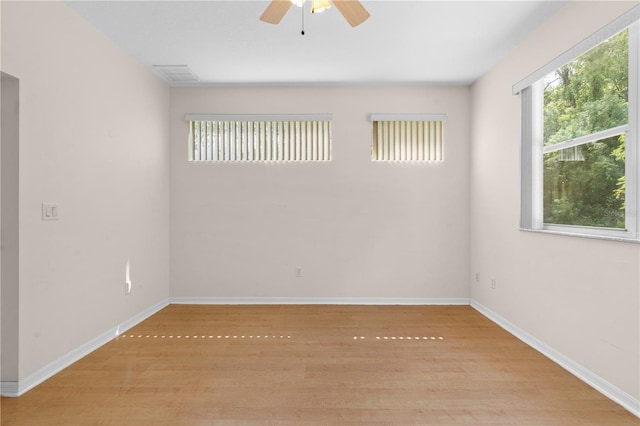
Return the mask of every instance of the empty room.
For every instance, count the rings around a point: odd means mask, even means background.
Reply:
[[[1,425],[385,425],[637,425],[640,420],[640,77],[640,6],[637,1],[402,1],[398,0],[126,1],[4,1],[0,2],[1,137],[0,142],[0,388]]]

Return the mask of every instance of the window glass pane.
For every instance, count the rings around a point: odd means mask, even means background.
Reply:
[[[545,154],[544,159],[544,222],[552,224],[604,227],[611,228],[625,228],[625,201],[624,190],[625,180],[624,135],[621,135]]]
[[[571,62],[545,77],[544,82],[544,146],[551,145],[622,125],[628,124],[628,30],[624,30]]]

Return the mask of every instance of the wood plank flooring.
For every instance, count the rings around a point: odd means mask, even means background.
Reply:
[[[197,306],[171,305],[19,398],[1,398],[1,425],[434,425],[638,425],[640,420],[467,306]]]

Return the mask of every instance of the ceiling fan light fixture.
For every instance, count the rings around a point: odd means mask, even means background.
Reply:
[[[332,6],[328,0],[312,0],[312,7],[311,12],[314,13],[320,13],[327,9],[328,9]]]
[[[351,27],[355,27],[361,24],[368,19],[370,15],[367,10],[363,7],[359,0],[332,0],[333,5],[347,21]],[[282,19],[289,9],[294,5],[302,7],[305,0],[271,0],[269,5],[260,17],[261,21],[272,24],[276,24],[280,23]],[[312,13],[318,13],[332,6],[328,0],[312,0]]]

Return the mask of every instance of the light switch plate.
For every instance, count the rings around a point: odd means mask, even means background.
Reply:
[[[59,220],[59,203],[48,203],[42,202],[42,220],[44,221],[55,220]]]

